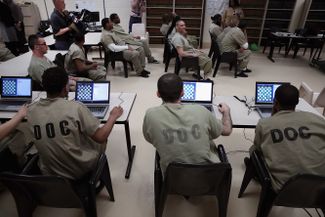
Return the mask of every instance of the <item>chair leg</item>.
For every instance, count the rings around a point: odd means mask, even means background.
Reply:
[[[263,50],[263,52],[264,54],[267,46],[267,42],[265,42],[266,44],[265,43]]]
[[[161,195],[160,194],[159,204],[157,212],[157,216],[155,217],[162,217],[164,209],[165,204],[167,197],[167,193],[164,188],[162,188]]]
[[[212,60],[212,66],[214,66],[217,58],[217,54],[215,53],[213,53]]]
[[[115,68],[115,61],[113,60],[111,60],[111,65],[114,70]]]
[[[211,45],[208,56],[211,58],[211,57],[213,53],[213,49]]]
[[[113,190],[111,179],[109,166],[107,160],[105,164],[105,165],[102,171],[102,173],[100,177],[100,181],[103,182],[109,194],[110,199],[111,201],[115,201]]]
[[[154,188],[155,210],[155,216],[158,217],[158,214],[160,198],[162,183],[162,175],[160,170],[155,170],[154,177]]]
[[[127,61],[123,61],[123,65],[124,69],[125,78],[128,78],[128,74]]]
[[[254,176],[255,172],[253,164],[251,160],[249,158],[249,160],[246,166],[246,169],[243,179],[238,196],[238,198],[241,198],[248,185]]]
[[[21,188],[18,184],[15,188],[6,185],[12,194],[15,200],[18,214],[19,217],[32,217],[32,215],[36,207],[36,204],[27,193],[20,193],[22,192],[26,192],[26,190],[20,190],[18,191],[19,188]]]
[[[220,61],[221,61],[219,57],[217,60],[217,61],[214,71],[213,77],[215,77],[217,73],[218,69],[220,65]]]
[[[275,199],[276,195],[269,187],[263,187],[262,185],[262,188],[260,196],[259,204],[258,206],[257,217],[267,217],[272,208],[274,199]]]
[[[223,185],[224,187],[220,189],[220,190],[217,197],[218,197],[218,203],[219,217],[226,217],[227,215],[227,210],[229,198],[229,196],[231,185],[231,174],[230,172],[226,179],[224,180],[225,184]]]
[[[297,45],[294,50],[294,53],[293,58],[296,58],[297,54],[299,50],[299,47]]]
[[[169,65],[171,57],[170,59],[169,55],[167,58],[166,56],[165,65],[165,72],[169,71],[168,70]]]

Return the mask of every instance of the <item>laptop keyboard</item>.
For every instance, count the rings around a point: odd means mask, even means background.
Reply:
[[[89,107],[89,110],[94,113],[103,113],[107,107],[108,106],[103,106],[101,107]]]
[[[202,105],[211,112],[213,112],[213,106],[211,105]]]

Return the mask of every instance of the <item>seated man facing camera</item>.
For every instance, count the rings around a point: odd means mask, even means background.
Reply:
[[[29,126],[29,134],[33,141],[39,154],[40,158],[39,166],[42,173],[48,175],[57,175],[71,179],[79,179],[94,168],[101,153],[105,152],[107,140],[117,118],[121,116],[123,112],[122,107],[115,107],[113,108],[107,121],[102,127],[100,121],[92,115],[88,108],[81,103],[74,101],[67,100],[68,92],[68,76],[64,70],[58,67],[46,69],[42,77],[42,83],[48,97],[29,106],[27,118]]]
[[[213,140],[222,135],[230,135],[232,131],[232,125],[229,107],[223,103],[219,105],[219,110],[222,114],[222,121],[218,120],[209,110],[202,106],[191,104],[181,104],[181,98],[184,94],[183,87],[183,83],[181,79],[177,74],[169,73],[160,77],[157,85],[158,87],[157,96],[161,98],[164,103],[160,106],[148,109],[145,115],[143,125],[143,134],[146,140],[156,148],[160,156],[160,164],[164,174],[169,163],[173,162],[194,163],[201,163],[218,162],[219,160]]]
[[[73,76],[90,78],[92,80],[97,81],[106,80],[106,69],[104,66],[100,66],[97,62],[94,62],[87,60],[85,50],[83,46],[85,42],[85,36],[81,34],[77,34],[75,37],[75,41],[70,47],[68,52],[65,57],[65,69],[69,75]]]
[[[295,111],[295,107],[299,101],[299,92],[296,87],[289,84],[284,84],[276,89],[272,116],[270,118],[262,119],[257,123],[254,144],[250,149],[250,151],[257,149],[263,153],[265,160],[271,174],[273,188],[277,191],[281,189],[284,184],[292,177],[298,174],[312,174],[325,176],[325,162],[324,158],[325,152],[325,119],[309,112]]]

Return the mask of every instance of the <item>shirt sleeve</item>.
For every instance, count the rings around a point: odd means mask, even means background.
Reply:
[[[251,154],[252,152],[253,151],[257,149],[260,149],[261,148],[262,136],[262,127],[260,123],[258,123],[255,129],[255,136],[253,145],[251,146],[249,150],[250,152]]]
[[[210,140],[215,139],[221,135],[223,127],[221,120],[216,119],[216,118],[211,112],[207,111],[209,116],[210,131],[209,136],[210,134]]]
[[[123,51],[128,49],[128,45],[117,45],[113,43],[112,43],[108,45],[108,47],[111,51],[116,52],[118,52]]]
[[[150,130],[150,120],[148,119],[151,119],[147,116],[149,116],[148,112],[146,112],[143,123],[142,129],[144,138],[146,139],[146,141],[152,144],[153,140],[152,142],[151,134],[149,128]]]
[[[54,35],[59,32],[61,28],[65,28],[65,26],[66,28],[65,23],[63,23],[61,18],[56,14],[52,14],[50,20],[53,32]]]
[[[237,30],[239,31],[234,32],[233,38],[234,38],[236,42],[241,46],[239,47],[243,47],[245,43],[247,43],[246,37],[245,36],[243,32],[239,29]]]
[[[182,37],[178,37],[177,35],[173,37],[172,40],[173,45],[177,48],[178,47],[179,47],[183,48],[184,46],[184,44],[181,38]]]
[[[85,56],[82,50],[80,49],[74,49],[71,54],[71,59],[74,60],[79,59],[85,61]]]
[[[92,114],[89,110],[88,108],[83,105],[79,104],[78,113],[79,113],[80,121],[80,130],[90,137],[92,137],[100,126],[100,121],[95,117]]]

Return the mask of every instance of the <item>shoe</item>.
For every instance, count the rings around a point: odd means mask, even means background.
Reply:
[[[146,78],[150,77],[149,76],[146,72],[142,71],[139,75],[140,76]]]
[[[148,63],[157,64],[159,64],[159,61],[155,60],[157,59],[151,58],[149,60],[148,58]]]
[[[143,72],[148,74],[152,74],[150,72],[144,69]]]
[[[247,77],[249,76],[245,74],[244,71],[241,71],[240,73],[235,76],[240,77]]]
[[[253,71],[247,68],[244,70],[242,70],[242,72],[247,73],[249,73]]]

